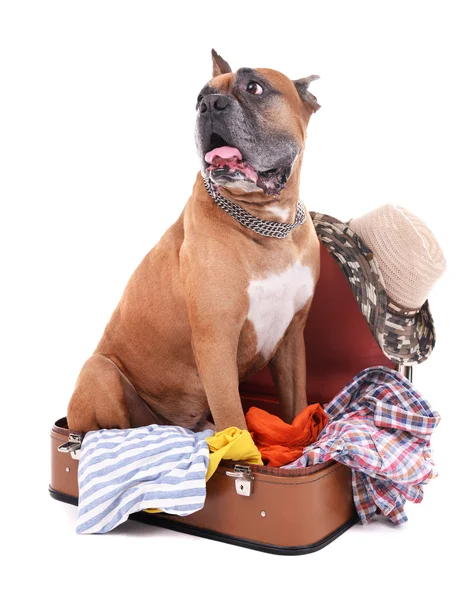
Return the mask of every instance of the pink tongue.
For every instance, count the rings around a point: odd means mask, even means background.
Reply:
[[[212,164],[214,158],[218,156],[224,159],[229,159],[234,157],[241,161],[242,157],[240,152],[237,148],[226,146],[222,147],[216,148],[208,152],[205,156],[205,161]]]

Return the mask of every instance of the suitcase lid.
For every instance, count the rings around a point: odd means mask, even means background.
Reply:
[[[309,403],[327,403],[360,371],[371,366],[385,366],[395,369],[396,365],[385,356],[371,332],[345,277],[325,247],[321,242],[320,247],[321,266],[320,277],[316,287],[304,334],[306,350],[307,394]],[[240,389],[245,404],[260,405],[271,412],[277,412],[277,398],[275,389],[268,366],[241,384]]]

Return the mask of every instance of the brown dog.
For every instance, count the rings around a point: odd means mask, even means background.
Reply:
[[[203,165],[183,212],[134,272],[93,356],[84,364],[68,407],[69,429],[82,432],[102,428],[129,428],[153,423],[181,425],[196,431],[207,427],[210,409],[216,430],[232,426],[247,428],[239,394],[239,382],[268,364],[279,393],[283,418],[289,423],[306,405],[304,328],[319,272],[319,242],[309,215],[298,202],[299,180],[308,119],[319,106],[307,89],[314,76],[294,82],[276,70],[243,68],[232,74],[229,64],[213,51],[213,79],[202,89],[197,102],[196,144]]]

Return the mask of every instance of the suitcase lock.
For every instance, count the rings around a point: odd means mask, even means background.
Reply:
[[[80,455],[81,444],[83,437],[81,434],[69,433],[68,441],[62,444],[58,448],[58,452],[69,453],[73,457],[71,458],[78,460]]]
[[[251,471],[250,467],[242,465],[235,465],[234,471],[226,471],[226,475],[235,479],[235,488],[238,495],[246,496],[250,496],[253,491],[253,487],[254,477]]]

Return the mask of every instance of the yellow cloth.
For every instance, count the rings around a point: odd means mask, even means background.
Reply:
[[[252,464],[263,465],[261,455],[254,442],[249,432],[235,427],[230,427],[206,439],[210,450],[210,460],[206,476],[206,482],[214,474],[221,460],[245,461]]]
[[[249,432],[235,427],[230,427],[206,439],[210,452],[209,464],[206,475],[206,482],[214,474],[221,460],[244,461],[252,464],[263,465],[261,455],[254,442]],[[145,509],[145,512],[154,513],[163,512],[158,509]]]

